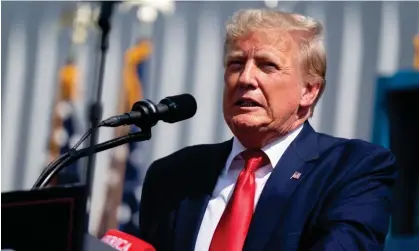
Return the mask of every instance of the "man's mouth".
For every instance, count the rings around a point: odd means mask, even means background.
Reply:
[[[236,106],[245,107],[261,107],[261,105],[257,102],[253,100],[249,99],[239,99],[235,104]]]

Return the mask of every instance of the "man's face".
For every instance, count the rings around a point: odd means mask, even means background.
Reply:
[[[272,30],[261,30],[249,34],[232,42],[227,50],[224,79],[225,83],[223,108],[225,120],[233,132],[240,131],[256,131],[266,130],[271,131],[286,131],[289,126],[288,122],[296,116],[303,93],[303,79],[297,55],[298,51],[298,46],[287,32],[280,33]]]

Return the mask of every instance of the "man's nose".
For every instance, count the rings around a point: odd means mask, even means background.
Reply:
[[[251,88],[253,89],[257,87],[258,85],[256,79],[256,66],[255,68],[252,62],[247,62],[245,66],[242,71],[238,80],[238,84],[243,88],[247,88],[245,89]]]

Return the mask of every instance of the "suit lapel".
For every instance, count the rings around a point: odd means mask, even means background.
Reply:
[[[192,251],[197,237],[197,233],[202,220],[203,214],[208,203],[211,195],[205,194],[201,196],[197,197],[188,197],[184,199],[181,203],[177,218],[175,233],[175,250],[181,251],[183,250],[188,251]]]
[[[192,251],[194,248],[200,225],[206,208],[211,196],[219,175],[223,168],[232,146],[232,140],[220,144],[203,153],[203,156],[190,156],[195,160],[191,162],[192,176],[194,180],[186,197],[182,200],[176,217],[175,236],[175,246],[174,250],[183,251]]]
[[[287,149],[274,169],[265,186],[262,193],[253,216],[243,251],[244,250],[262,250],[269,240],[284,209],[288,200],[296,188],[308,173],[311,168],[313,167],[314,163],[309,161],[318,158],[317,141],[317,135],[307,121],[300,133]]]

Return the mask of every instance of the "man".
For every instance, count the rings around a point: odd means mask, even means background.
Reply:
[[[360,140],[348,140],[317,133],[311,127],[308,120],[325,87],[326,58],[322,41],[322,27],[318,22],[298,15],[269,10],[244,10],[236,13],[228,24],[225,45],[225,86],[223,106],[225,120],[234,135],[234,139],[219,144],[188,147],[154,162],[149,169],[144,183],[140,215],[140,237],[155,246],[157,250],[201,251],[306,250],[338,251],[381,250],[388,230],[391,204],[390,191],[395,179],[394,156],[387,150]]]

